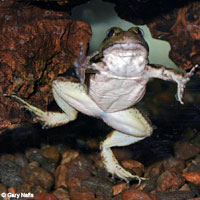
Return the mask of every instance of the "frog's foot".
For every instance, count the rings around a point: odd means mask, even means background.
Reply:
[[[107,113],[103,118],[104,121],[108,124],[115,128],[116,128],[122,132],[116,131],[116,130],[112,132],[107,136],[106,140],[101,143],[101,154],[103,162],[107,171],[113,175],[115,175],[124,180],[127,182],[131,179],[137,179],[140,184],[141,180],[145,180],[146,179],[132,174],[126,170],[119,164],[111,150],[111,147],[118,146],[124,146],[132,144],[144,139],[145,137],[150,136],[152,132],[152,128],[151,125],[148,120],[144,117],[142,115],[136,108],[132,108],[124,111],[122,111],[111,113]]]
[[[25,108],[33,115],[34,120],[38,120],[42,125],[43,128],[48,128],[62,125],[67,123],[72,120],[76,119],[77,112],[73,108],[67,110],[70,112],[70,115],[65,113],[53,112],[45,112],[38,108],[28,103],[21,98],[16,95],[12,94],[11,95],[7,94],[4,94],[4,96],[6,96],[10,97],[14,99],[18,102]],[[69,108],[69,105],[68,106]]]
[[[145,139],[143,138],[137,138],[115,131],[113,131],[107,138],[104,142],[101,143],[101,154],[102,160],[108,172],[112,174],[113,177],[115,175],[124,180],[128,183],[130,179],[137,179],[140,185],[141,181],[141,180],[145,180],[145,178],[137,176],[132,174],[128,171],[123,168],[116,159],[113,153],[110,148],[110,146],[122,146],[137,142],[140,140]]]
[[[178,86],[177,93],[177,97],[178,101],[182,104],[184,104],[182,100],[184,91],[184,87],[185,88],[187,83],[190,79],[190,78],[194,73],[197,67],[198,69],[199,65],[197,64],[190,70],[191,71],[187,73],[182,76],[181,77],[177,82]]]

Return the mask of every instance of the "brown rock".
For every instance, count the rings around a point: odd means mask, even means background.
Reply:
[[[55,195],[56,196],[58,200],[70,200],[70,198],[68,192],[67,190],[66,192],[66,190],[62,188],[60,188],[56,189],[53,193],[53,195]]]
[[[126,189],[128,189],[128,184],[124,182],[118,184],[113,186],[113,194],[114,196],[117,195]]]
[[[184,184],[185,180],[181,175],[180,172],[174,169],[169,169],[171,170],[167,170],[160,175],[157,181],[157,191],[161,191],[163,192],[170,191],[174,191],[176,190]]]
[[[67,187],[66,183],[67,167],[66,165],[59,165],[56,170],[55,173],[55,182],[56,188],[58,188],[62,186],[63,186]]]
[[[183,173],[182,176],[185,177],[186,180],[193,183],[198,186],[200,186],[200,173],[196,172],[185,172],[187,173]]]
[[[154,38],[168,40],[172,48],[169,55],[172,60],[182,69],[186,70],[192,68],[196,63],[200,63],[199,51],[200,51],[198,42],[200,39],[200,21],[198,17],[199,16],[200,2],[198,1],[194,1],[180,7],[179,9],[175,9],[171,12],[162,12],[162,14],[150,23],[148,25]]]
[[[45,109],[52,100],[51,91],[51,86],[52,80],[60,74],[64,73],[69,67],[73,65],[75,59],[80,51],[80,42],[83,42],[86,48],[91,35],[91,31],[90,27],[87,23],[78,21],[73,21],[67,12],[59,12],[52,9],[46,10],[42,8],[14,1],[8,1],[0,2],[0,18],[1,22],[0,37],[0,43],[1,47],[0,54],[1,67],[0,76],[0,91],[7,94],[16,93],[24,97],[31,97],[29,102]],[[0,131],[3,131],[7,127],[12,127],[13,124],[28,120],[18,103],[4,96],[0,95],[0,107],[1,111],[0,118]]]
[[[144,169],[144,165],[141,163],[137,161],[133,160],[125,160],[121,162],[122,166],[125,168],[133,170],[136,174],[136,175],[141,176],[143,175]]]
[[[165,170],[168,170],[172,168],[175,168],[181,171],[184,169],[185,165],[184,161],[179,159],[175,157],[172,157],[166,160],[163,161],[165,162],[163,162]]]
[[[159,200],[155,195],[149,194],[146,193],[138,190],[128,190],[124,192],[123,192],[121,196],[121,200]]]
[[[76,187],[71,187],[70,190],[70,196],[71,200],[81,200],[79,199],[84,200],[92,200],[96,197],[95,196],[93,193],[86,190],[82,188]]]
[[[23,183],[25,184],[21,184],[17,186],[17,193],[29,193],[29,192],[34,194],[39,193],[46,193],[48,192],[46,188],[45,190],[42,186],[38,185],[35,185],[34,183]]]
[[[49,158],[56,162],[57,163],[58,162],[60,158],[60,154],[57,149],[56,146],[50,146],[46,148],[41,150],[41,153],[44,157]]]
[[[175,153],[175,156],[179,159],[186,160],[191,158],[198,154],[200,152],[200,148],[190,143],[186,142],[177,142],[175,145],[174,149]]]
[[[160,175],[164,170],[164,166],[163,162],[159,162],[155,163],[149,167],[148,168],[145,172],[145,176],[146,178],[153,177]]]
[[[30,183],[35,185],[39,185],[45,189],[49,190],[53,186],[54,180],[53,176],[46,170],[42,168],[38,167],[28,166],[21,170],[21,175],[25,182]]]
[[[61,164],[66,164],[75,159],[79,156],[79,152],[74,150],[66,150],[66,151],[62,153],[62,157]]]

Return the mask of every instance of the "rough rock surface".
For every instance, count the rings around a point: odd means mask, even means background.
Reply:
[[[16,93],[24,98],[28,98],[30,103],[41,106],[44,110],[52,100],[51,91],[51,86],[52,80],[60,74],[64,73],[73,63],[80,50],[80,42],[83,42],[86,47],[91,35],[91,31],[90,26],[86,23],[78,21],[73,21],[67,13],[44,9],[26,4],[9,1],[0,1],[0,20],[1,24],[0,31],[0,69],[0,107],[1,111],[0,118],[0,131],[15,124],[27,120],[22,109],[20,109],[18,104],[10,99],[2,96],[3,93],[9,94]]]

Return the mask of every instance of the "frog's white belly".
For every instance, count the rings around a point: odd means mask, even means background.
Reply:
[[[97,74],[92,78],[90,79],[89,94],[89,95],[103,111],[108,112],[114,112],[123,110],[132,106],[142,99],[145,93],[146,85],[147,80],[135,79],[137,80],[131,79],[116,79],[108,77],[105,76],[105,75]]]

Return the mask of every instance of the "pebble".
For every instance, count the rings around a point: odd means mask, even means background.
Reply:
[[[200,147],[197,146],[188,142],[177,142],[174,147],[175,157],[179,158],[177,159],[186,160],[192,158],[200,152]]]
[[[187,173],[183,173],[182,176],[185,177],[186,180],[193,183],[198,186],[200,186],[200,173],[198,172],[185,172]]]
[[[60,188],[56,189],[53,193],[53,195],[55,195],[56,196],[58,200],[70,200],[70,198],[67,190],[66,190],[62,188]]]
[[[124,168],[133,170],[135,173],[137,175],[141,177],[143,175],[144,171],[144,165],[141,163],[137,161],[133,160],[125,160],[121,162],[121,163]]]
[[[62,152],[62,157],[61,164],[66,164],[77,158],[79,156],[79,152],[74,150],[69,150],[65,151],[63,154]]]
[[[55,195],[48,193],[39,193],[34,195],[34,200],[58,200]]]
[[[94,176],[95,177],[90,177],[86,179],[83,179],[81,182],[81,187],[87,189],[87,191],[89,191],[93,193],[97,196],[103,196],[108,199],[112,197],[112,184],[111,182],[106,180],[105,178]]]
[[[14,162],[15,161],[9,160],[3,160],[0,165],[0,171],[1,183],[2,183],[7,186],[10,187],[14,187],[18,185],[19,184],[24,182],[23,179],[20,175],[20,173],[21,167]]]
[[[21,175],[25,182],[33,184],[35,185],[39,185],[45,189],[50,190],[54,183],[54,178],[47,170],[43,169],[44,168],[29,166],[28,164],[28,166],[22,169],[21,171]]]
[[[121,196],[121,199],[119,200],[159,200],[159,198],[152,194],[148,194],[144,192],[137,190],[133,190],[129,189],[131,190],[124,191]]]
[[[57,163],[58,162],[60,158],[60,154],[57,149],[56,146],[50,146],[46,148],[41,150],[41,153],[44,157],[52,159],[53,161]]]
[[[168,191],[174,191],[178,189],[184,184],[185,180],[181,175],[181,174],[177,169],[176,171],[173,167],[173,169],[167,170],[161,174],[158,178],[157,183],[157,191],[167,192]]]
[[[117,184],[112,187],[113,195],[114,196],[119,194],[126,189],[128,189],[128,187],[129,187],[127,183],[123,182],[122,182],[118,184]]]
[[[164,166],[163,162],[157,162],[155,163],[148,167],[148,168],[145,173],[145,176],[144,177],[148,178],[157,176],[161,174],[163,171],[164,173]]]
[[[166,170],[168,170],[172,168],[175,168],[181,171],[185,168],[185,164],[184,161],[179,159],[175,157],[172,157],[168,159],[163,161],[165,171]]]
[[[14,160],[16,164],[17,164],[21,167],[23,168],[24,167],[28,164],[28,161],[24,154],[18,153],[17,152],[14,156]]]
[[[68,169],[66,165],[62,164],[63,165],[59,165],[56,170],[54,174],[55,178],[55,184],[56,188],[58,188],[63,186],[67,187],[66,182],[66,178]]]
[[[91,192],[90,192],[83,188],[75,187],[71,187],[69,190],[71,200],[91,200],[95,199],[95,195]]]

